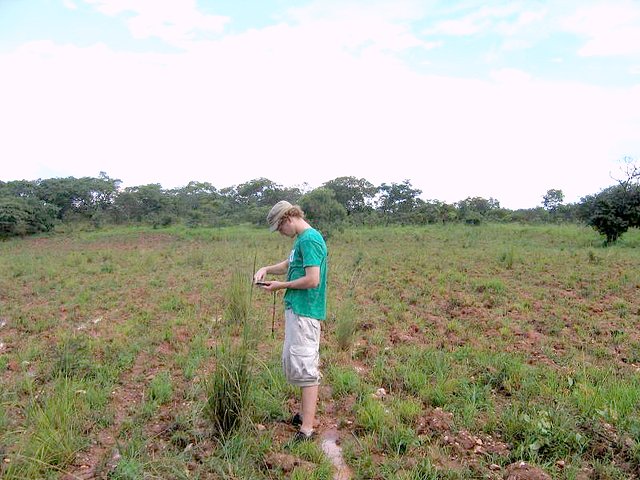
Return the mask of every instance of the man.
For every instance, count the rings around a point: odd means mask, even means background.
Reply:
[[[292,423],[300,427],[294,438],[295,442],[313,439],[320,378],[319,361],[320,322],[326,318],[327,247],[321,234],[307,223],[301,208],[286,201],[280,201],[272,207],[267,216],[270,229],[295,240],[289,258],[279,263],[260,268],[254,275],[254,282],[260,284],[264,290],[271,292],[286,289],[284,297],[285,309],[285,336],[282,355],[282,362],[285,375],[290,384],[301,387],[301,397],[302,411],[293,417]],[[264,281],[267,274],[286,274],[286,281]]]

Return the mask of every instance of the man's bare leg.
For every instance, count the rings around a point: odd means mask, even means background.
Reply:
[[[301,431],[306,434],[310,434],[314,428],[315,417],[317,405],[319,386],[315,385],[316,386],[301,387],[302,415],[303,422],[300,428]]]

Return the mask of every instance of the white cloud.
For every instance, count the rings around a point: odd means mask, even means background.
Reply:
[[[63,3],[64,7],[70,10],[75,10],[78,8],[76,4],[75,4],[73,0],[63,0]]]
[[[306,6],[289,9],[282,18],[316,45],[322,43],[325,47],[345,49],[353,53],[365,51],[390,52],[397,53],[416,47],[430,49],[440,46],[442,42],[427,42],[418,37],[412,30],[412,21],[420,18],[423,14],[423,8],[419,2],[401,1],[392,3],[384,2],[373,2],[365,4],[357,2],[344,2],[316,1]]]
[[[531,75],[528,73],[517,69],[509,68],[505,68],[497,70],[490,72],[490,78],[502,83],[510,84],[527,82],[531,80]]]
[[[586,38],[586,42],[578,51],[579,55],[586,56],[635,55],[640,54],[640,4],[632,1],[620,1],[596,4],[580,8],[562,23],[563,29]]]
[[[546,10],[540,10],[536,11],[527,10],[519,12],[512,21],[502,20],[498,21],[496,27],[496,33],[509,37],[521,34],[522,32],[539,26],[546,17],[548,13]]]
[[[547,14],[546,10],[531,10],[518,2],[509,4],[489,7],[485,6],[460,17],[441,21],[426,30],[426,34],[439,34],[455,36],[467,36],[488,33],[492,33],[507,36],[513,36],[519,34],[533,24],[539,23]]]
[[[132,15],[127,20],[127,24],[134,38],[145,39],[143,38],[157,37],[171,45],[184,47],[197,38],[198,33],[210,33],[219,34],[224,31],[225,24],[229,21],[228,17],[204,14],[198,11],[195,0],[182,0],[175,2],[159,2],[155,0],[84,0],[106,15],[114,16],[126,13]]]

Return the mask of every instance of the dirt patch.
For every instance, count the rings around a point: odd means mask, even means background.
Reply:
[[[437,440],[441,443],[450,447],[452,451],[459,457],[466,458],[471,465],[476,464],[479,457],[487,455],[494,455],[504,457],[508,456],[510,453],[509,445],[489,435],[483,434],[475,435],[464,429],[456,431],[453,428],[453,414],[445,411],[440,408],[435,408],[424,415],[418,420],[417,433],[421,435],[428,435]]]
[[[315,467],[313,463],[305,461],[290,454],[278,453],[273,452],[265,456],[264,461],[265,467],[270,470],[279,470],[286,474],[291,473],[296,468],[301,468],[311,473]]]
[[[551,480],[553,478],[541,469],[530,465],[524,462],[517,462],[508,466],[505,471],[503,479],[508,480]]]
[[[443,435],[448,433],[451,431],[453,423],[453,414],[445,411],[438,407],[432,410],[422,417],[420,419],[418,423],[417,433],[422,434],[428,433],[437,435],[441,434]]]
[[[488,435],[474,435],[465,430],[461,430],[452,435],[446,435],[442,438],[445,442],[452,446],[455,451],[462,455],[468,454],[481,455],[489,454],[501,456],[508,456],[510,452],[509,446],[505,443],[498,440]]]
[[[148,380],[152,378],[158,366],[152,366],[155,362],[146,352],[142,352],[136,359],[134,366],[124,374],[117,387],[112,391],[111,400],[111,408],[115,416],[112,424],[107,428],[96,432],[89,448],[78,453],[74,464],[68,467],[68,473],[62,480],[93,479],[107,478],[110,472],[116,467],[120,457],[116,444],[120,429],[124,422],[144,399],[144,391],[146,383],[138,380],[143,376]]]

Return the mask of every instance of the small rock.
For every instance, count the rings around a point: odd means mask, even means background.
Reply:
[[[624,436],[623,440],[624,442],[624,444],[627,448],[632,449],[635,447],[636,442],[632,438],[628,436]]]
[[[501,470],[501,469],[500,465],[493,463],[495,464],[491,464],[489,467],[490,470],[495,471]]]
[[[380,388],[372,395],[376,398],[377,398],[381,399],[384,398],[387,394],[386,390],[384,388]]]
[[[256,424],[256,428],[258,431],[262,431],[266,430],[266,427],[264,425],[260,424]]]

